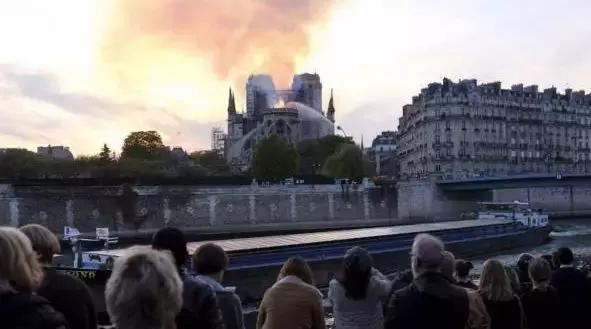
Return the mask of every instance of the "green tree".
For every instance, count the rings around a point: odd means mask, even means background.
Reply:
[[[276,135],[270,135],[260,141],[256,147],[252,162],[252,171],[254,175],[258,180],[267,181],[277,181],[295,175],[297,171],[299,163],[299,155],[293,146]]]
[[[344,137],[335,135],[331,135],[320,139],[304,141],[298,144],[297,149],[300,156],[300,172],[304,174],[316,174],[320,172],[329,156],[336,153],[343,145],[354,145],[353,140],[349,137]]]
[[[9,149],[0,153],[0,178],[7,179],[39,178],[43,176],[43,169],[42,158],[36,154],[25,149]]]
[[[339,151],[327,158],[327,159],[323,167],[323,173],[326,175],[337,178],[343,178],[360,179],[371,174],[371,171],[369,163],[363,154],[362,150],[356,145],[346,145],[341,147]]]
[[[217,151],[213,150],[209,150],[205,151],[201,151],[193,152],[190,157],[194,164],[201,167],[207,172],[212,175],[225,175],[230,174],[230,170],[224,158]]]
[[[106,143],[105,143],[102,148],[100,153],[98,157],[101,163],[106,164],[110,163],[114,160],[112,156],[112,153],[110,149]]]
[[[163,143],[161,137],[157,131],[139,131],[137,132],[133,132],[128,135],[124,141],[121,156],[122,159],[136,159],[157,160],[166,159],[169,152],[167,147]]]

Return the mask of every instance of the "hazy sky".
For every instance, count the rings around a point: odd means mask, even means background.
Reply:
[[[394,130],[403,105],[429,83],[447,77],[452,79],[475,78],[482,82],[502,81],[506,87],[513,83],[537,84],[544,88],[554,85],[559,88],[591,89],[591,1],[467,0],[407,0],[214,0],[8,0],[0,2],[0,147],[25,147],[33,149],[39,145],[70,145],[77,155],[98,153],[104,141],[118,151],[127,132],[138,130],[159,130],[168,145],[179,145],[189,150],[209,148],[210,129],[215,126],[225,127],[227,92],[229,85],[236,89],[239,109],[244,107],[244,82],[249,73],[271,73],[279,86],[286,86],[294,72],[318,72],[321,76],[327,106],[329,88],[334,88],[337,123],[358,140],[363,136],[367,144],[381,130]]]

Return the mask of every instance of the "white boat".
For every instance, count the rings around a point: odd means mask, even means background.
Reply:
[[[534,211],[530,208],[529,203],[516,201],[512,202],[479,202],[480,208],[478,215],[478,220],[507,219],[517,221],[528,227],[542,227],[548,225],[548,215],[543,214],[540,212]]]

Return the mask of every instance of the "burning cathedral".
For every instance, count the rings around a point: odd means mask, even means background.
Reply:
[[[241,172],[249,168],[253,153],[257,142],[269,135],[274,134],[293,144],[306,140],[320,138],[334,134],[335,109],[333,103],[332,90],[326,113],[322,110],[322,85],[318,74],[305,73],[294,76],[290,90],[277,90],[270,75],[250,75],[246,85],[246,113],[237,113],[235,104],[234,93],[230,90],[227,110],[228,114],[228,120],[227,135],[224,148],[226,160],[234,171]]]

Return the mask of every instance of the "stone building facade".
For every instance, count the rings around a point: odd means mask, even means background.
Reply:
[[[478,85],[476,80],[462,80],[456,83],[444,78],[443,83],[431,83],[412,99],[412,104],[403,106],[403,114],[399,121],[399,159],[402,178],[413,179],[435,176],[451,179],[522,174],[563,173],[587,173],[591,171],[591,154],[589,137],[591,133],[591,94],[568,89],[562,95],[553,87],[538,92],[538,86],[513,85],[510,89],[502,89],[500,81]]]
[[[398,139],[397,132],[391,131],[383,131],[381,134],[375,137],[370,148],[366,151],[370,162],[374,168],[376,176],[383,176],[396,179],[398,175],[398,166],[397,151]]]

